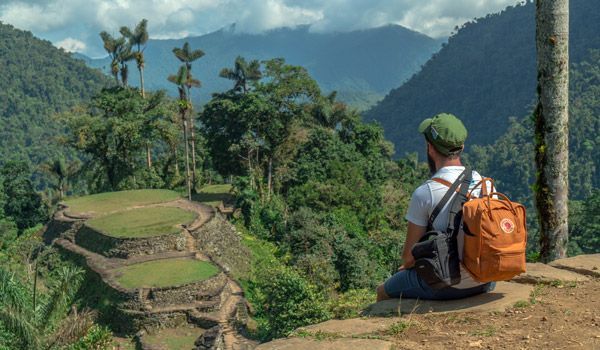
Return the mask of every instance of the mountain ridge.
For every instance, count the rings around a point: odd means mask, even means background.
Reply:
[[[440,46],[440,40],[431,38],[423,34],[398,25],[387,25],[382,27],[346,32],[321,33],[311,32],[309,26],[300,26],[293,28],[278,28],[259,34],[237,33],[229,27],[205,35],[178,39],[151,39],[145,52],[147,64],[144,77],[148,89],[165,89],[174,95],[177,89],[166,81],[166,77],[175,72],[179,63],[171,53],[172,47],[180,47],[188,40],[192,48],[204,50],[205,56],[194,62],[193,74],[203,82],[203,87],[195,92],[194,101],[199,104],[209,99],[211,93],[225,90],[231,88],[231,83],[225,79],[219,78],[218,73],[222,68],[232,66],[236,56],[261,60],[279,57],[285,58],[288,63],[305,67],[316,79],[324,91],[337,90],[340,98],[352,104],[365,107],[380,98],[392,88],[409,78]],[[109,66],[109,59],[86,59],[87,64],[107,73]],[[130,83],[137,86],[139,80],[137,70],[130,67]],[[82,57],[79,53],[74,57]]]
[[[391,90],[384,99],[364,114],[366,119],[378,121],[384,128],[387,138],[395,144],[398,155],[415,151],[424,156],[424,147],[416,129],[420,121],[440,112],[454,113],[462,119],[469,131],[467,148],[473,144],[483,145],[492,143],[508,129],[509,117],[521,118],[527,115],[535,104],[536,74],[535,51],[535,3],[528,2],[523,4],[508,7],[500,13],[491,14],[463,25],[423,67],[404,84]],[[588,54],[588,50],[600,47],[600,2],[589,0],[575,0],[571,2],[570,59],[571,65],[579,62]]]

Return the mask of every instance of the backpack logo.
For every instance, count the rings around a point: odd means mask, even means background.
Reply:
[[[501,220],[500,226],[503,232],[510,234],[511,233],[514,231],[515,225],[510,219],[506,218],[502,219],[504,220]]]

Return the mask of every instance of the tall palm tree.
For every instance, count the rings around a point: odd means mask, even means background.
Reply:
[[[68,188],[69,180],[79,171],[81,163],[77,161],[67,162],[64,157],[60,156],[59,157],[47,163],[45,163],[40,166],[41,170],[56,179],[56,183],[55,188],[59,194],[58,200],[62,200]]]
[[[146,19],[142,19],[136,26],[133,31],[126,26],[121,27],[120,32],[128,41],[129,46],[136,49],[132,54],[137,64],[140,78],[140,89],[142,98],[145,98],[144,76],[143,73],[145,65],[144,52],[149,36],[147,29],[147,25],[148,21]],[[149,170],[152,166],[151,146],[150,142],[146,142],[146,162]]]
[[[239,56],[235,60],[233,69],[227,68],[223,68],[220,72],[218,76],[234,81],[234,85],[233,90],[246,94],[249,91],[248,82],[257,81],[261,79],[260,64],[259,60],[254,60],[247,62],[243,57]]]
[[[178,86],[179,97],[178,104],[182,125],[184,135],[186,174],[186,179],[188,199],[191,200],[191,181],[190,176],[189,153],[189,144],[187,132],[188,132],[187,118],[187,114],[190,108],[190,104],[187,95],[186,85],[188,80],[189,73],[185,65],[182,65],[179,69],[177,74],[168,76],[168,80]]]
[[[125,42],[125,38],[119,38],[123,40],[123,44],[118,47],[117,56],[117,60],[120,67],[120,71],[121,79],[123,86],[128,86],[128,66],[127,62],[131,61],[135,56],[133,51],[132,53],[131,46]]]
[[[538,90],[538,101],[535,113],[535,132],[537,177],[535,188],[535,200],[540,226],[541,259],[546,262],[566,256],[568,236],[568,109],[569,58],[568,51],[569,27],[569,0],[536,0],[536,35]]]
[[[121,49],[125,44],[125,38],[115,38],[106,31],[102,31],[100,34],[104,47],[108,54],[111,59],[111,73],[115,79],[118,86],[119,80],[118,76],[119,70],[119,53]]]
[[[33,293],[28,293],[28,288],[11,273],[0,267],[0,321],[5,329],[17,339],[19,349],[57,349],[74,342],[86,334],[92,325],[94,314],[88,311],[78,312],[72,305],[73,298],[83,279],[83,271],[77,268],[63,267],[57,271],[57,279],[50,282],[49,289],[40,303],[36,304],[37,292],[34,287]]]
[[[188,42],[185,42],[182,48],[175,48],[172,50],[177,59],[178,59],[185,65],[187,72],[186,82],[185,87],[186,87],[187,97],[190,109],[189,113],[192,119],[189,125],[190,129],[192,161],[192,175],[193,191],[195,192],[197,183],[196,172],[196,152],[195,148],[196,144],[195,135],[195,124],[193,118],[193,105],[191,101],[191,88],[202,86],[199,80],[193,78],[191,73],[192,67],[192,63],[206,54],[201,49],[192,50]]]
[[[147,25],[148,21],[144,19],[139,23],[137,24],[133,31],[125,26],[121,27],[120,32],[128,41],[130,47],[137,49],[133,52],[133,56],[137,64],[138,69],[140,76],[140,85],[142,97],[145,97],[144,81],[144,77],[143,72],[145,64],[144,56],[144,52],[149,36],[147,29]]]

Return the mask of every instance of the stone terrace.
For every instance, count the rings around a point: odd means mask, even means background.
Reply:
[[[119,300],[115,310],[119,316],[115,318],[116,328],[128,333],[137,333],[139,342],[143,349],[154,348],[144,341],[144,334],[154,332],[162,328],[170,328],[188,324],[211,330],[211,334],[215,334],[224,349],[243,349],[254,347],[252,342],[240,335],[232,322],[239,324],[236,315],[247,314],[246,305],[241,287],[230,276],[231,267],[235,265],[247,265],[247,261],[237,264],[226,258],[231,255],[240,260],[248,259],[249,253],[245,251],[234,228],[211,207],[198,203],[177,199],[165,202],[119,208],[101,213],[78,213],[70,211],[65,205],[55,215],[44,235],[45,241],[56,245],[67,255],[84,264],[90,272],[115,292]],[[116,238],[91,228],[84,223],[95,216],[106,215],[142,207],[158,207],[175,207],[194,212],[197,218],[189,225],[183,225],[177,233],[145,238]],[[208,262],[217,266],[221,272],[207,279],[173,286],[125,288],[118,281],[120,268],[145,262],[161,260],[168,261],[174,259],[188,259]],[[228,253],[226,249],[235,249]],[[199,341],[206,341],[202,336]]]

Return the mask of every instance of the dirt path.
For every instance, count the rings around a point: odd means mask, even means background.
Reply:
[[[528,303],[519,303],[502,313],[461,313],[444,315],[436,314],[414,315],[407,317],[387,334],[398,349],[447,349],[451,348],[520,349],[600,349],[600,278],[586,282],[561,284],[537,285]]]

